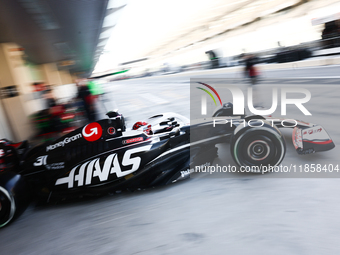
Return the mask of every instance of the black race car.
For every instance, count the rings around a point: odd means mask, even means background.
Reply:
[[[212,163],[217,156],[217,143],[231,141],[231,153],[236,163],[240,166],[275,166],[280,164],[284,157],[286,149],[284,139],[276,126],[282,126],[282,122],[258,116],[232,116],[233,125],[217,124],[223,116],[225,121],[232,105],[226,104],[209,119],[200,120],[190,125],[188,118],[175,113],[166,113],[153,116],[143,122],[137,122],[132,129],[126,129],[124,117],[116,111],[107,113],[109,118],[94,122],[77,129],[53,141],[31,148],[27,142],[13,143],[4,139],[0,141],[0,227],[7,225],[24,210],[32,199],[45,202],[56,201],[88,195],[94,196],[122,190],[133,190],[169,184],[188,178],[195,168]],[[333,148],[334,144],[322,127],[311,124],[298,122],[293,132],[293,140],[297,150],[301,154],[310,153]],[[285,127],[290,125],[286,123]]]

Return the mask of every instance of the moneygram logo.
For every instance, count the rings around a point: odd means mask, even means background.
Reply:
[[[102,135],[102,130],[101,125],[96,122],[94,122],[87,125],[83,128],[82,133],[83,137],[88,141],[92,142],[98,140]]]
[[[64,138],[64,140],[60,141],[57,143],[50,145],[47,146],[46,149],[47,152],[51,150],[53,150],[59,147],[63,147],[67,144],[71,142],[75,141],[80,138],[81,138],[81,134],[79,134],[81,133],[77,134],[73,136]]]
[[[308,102],[311,98],[311,94],[309,90],[302,88],[292,87],[287,88],[280,88],[281,110],[281,115],[287,115],[287,104],[295,105],[304,115],[312,115],[306,108],[303,104]],[[275,112],[278,106],[278,98],[279,94],[277,88],[272,88],[272,106],[268,109],[255,109],[253,102],[253,88],[249,87],[247,91],[247,105],[250,112],[256,115],[269,115]],[[231,92],[233,100],[232,99],[233,107],[233,115],[245,115],[245,96],[240,88],[236,86],[232,85],[224,85],[222,89],[227,89]],[[202,94],[201,101],[201,115],[207,115],[207,100],[206,93],[214,100],[216,107],[217,105],[216,100],[212,94],[208,90],[198,87],[196,88],[203,90],[206,94]],[[209,85],[204,83],[198,82],[198,83],[207,87],[216,95],[220,102],[222,107],[222,102],[220,96],[217,92],[213,87]],[[299,93],[305,96],[302,98],[287,98],[288,93]]]

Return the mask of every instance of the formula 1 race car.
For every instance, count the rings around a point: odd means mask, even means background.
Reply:
[[[109,118],[88,124],[69,133],[53,141],[30,148],[28,142],[14,143],[4,139],[0,141],[0,227],[7,225],[24,210],[32,199],[45,202],[56,201],[90,195],[94,196],[116,191],[142,189],[176,182],[188,178],[194,167],[212,163],[217,156],[217,143],[230,141],[232,156],[237,164],[250,166],[279,165],[284,157],[286,148],[284,140],[276,125],[283,125],[275,119],[275,125],[271,125],[270,120],[260,116],[233,116],[233,125],[215,125],[215,118],[219,118],[228,111],[231,105],[224,106],[213,118],[199,121],[190,124],[187,118],[175,113],[166,113],[153,116],[149,118],[144,122],[137,122],[129,131],[125,126],[124,117],[115,110],[107,114]],[[298,153],[309,153],[333,148],[334,144],[322,127],[299,122],[293,131],[293,139]],[[251,120],[252,124],[242,125]]]

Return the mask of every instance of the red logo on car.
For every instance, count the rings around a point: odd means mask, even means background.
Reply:
[[[109,127],[108,130],[107,130],[110,135],[116,134],[114,133],[116,132],[114,127]]]
[[[96,122],[94,122],[87,125],[83,128],[82,133],[83,137],[88,141],[92,142],[98,140],[102,135],[102,127]]]
[[[136,137],[138,138],[134,138],[126,140],[125,140],[121,143],[126,144],[137,142],[143,141],[143,137]]]

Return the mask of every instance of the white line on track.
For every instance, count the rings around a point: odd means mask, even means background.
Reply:
[[[165,104],[170,102],[168,101],[163,99],[150,93],[142,93],[144,94],[140,94],[140,96],[147,100],[152,102],[156,104]]]
[[[286,80],[291,79],[340,79],[340,76],[321,76],[319,77],[280,77],[274,78],[270,77],[266,77],[263,79],[276,79],[274,80],[282,79]]]
[[[294,77],[290,78],[283,78],[286,79],[339,79],[340,77],[340,76],[326,76],[322,77],[323,76],[319,77],[298,77],[292,78]]]

